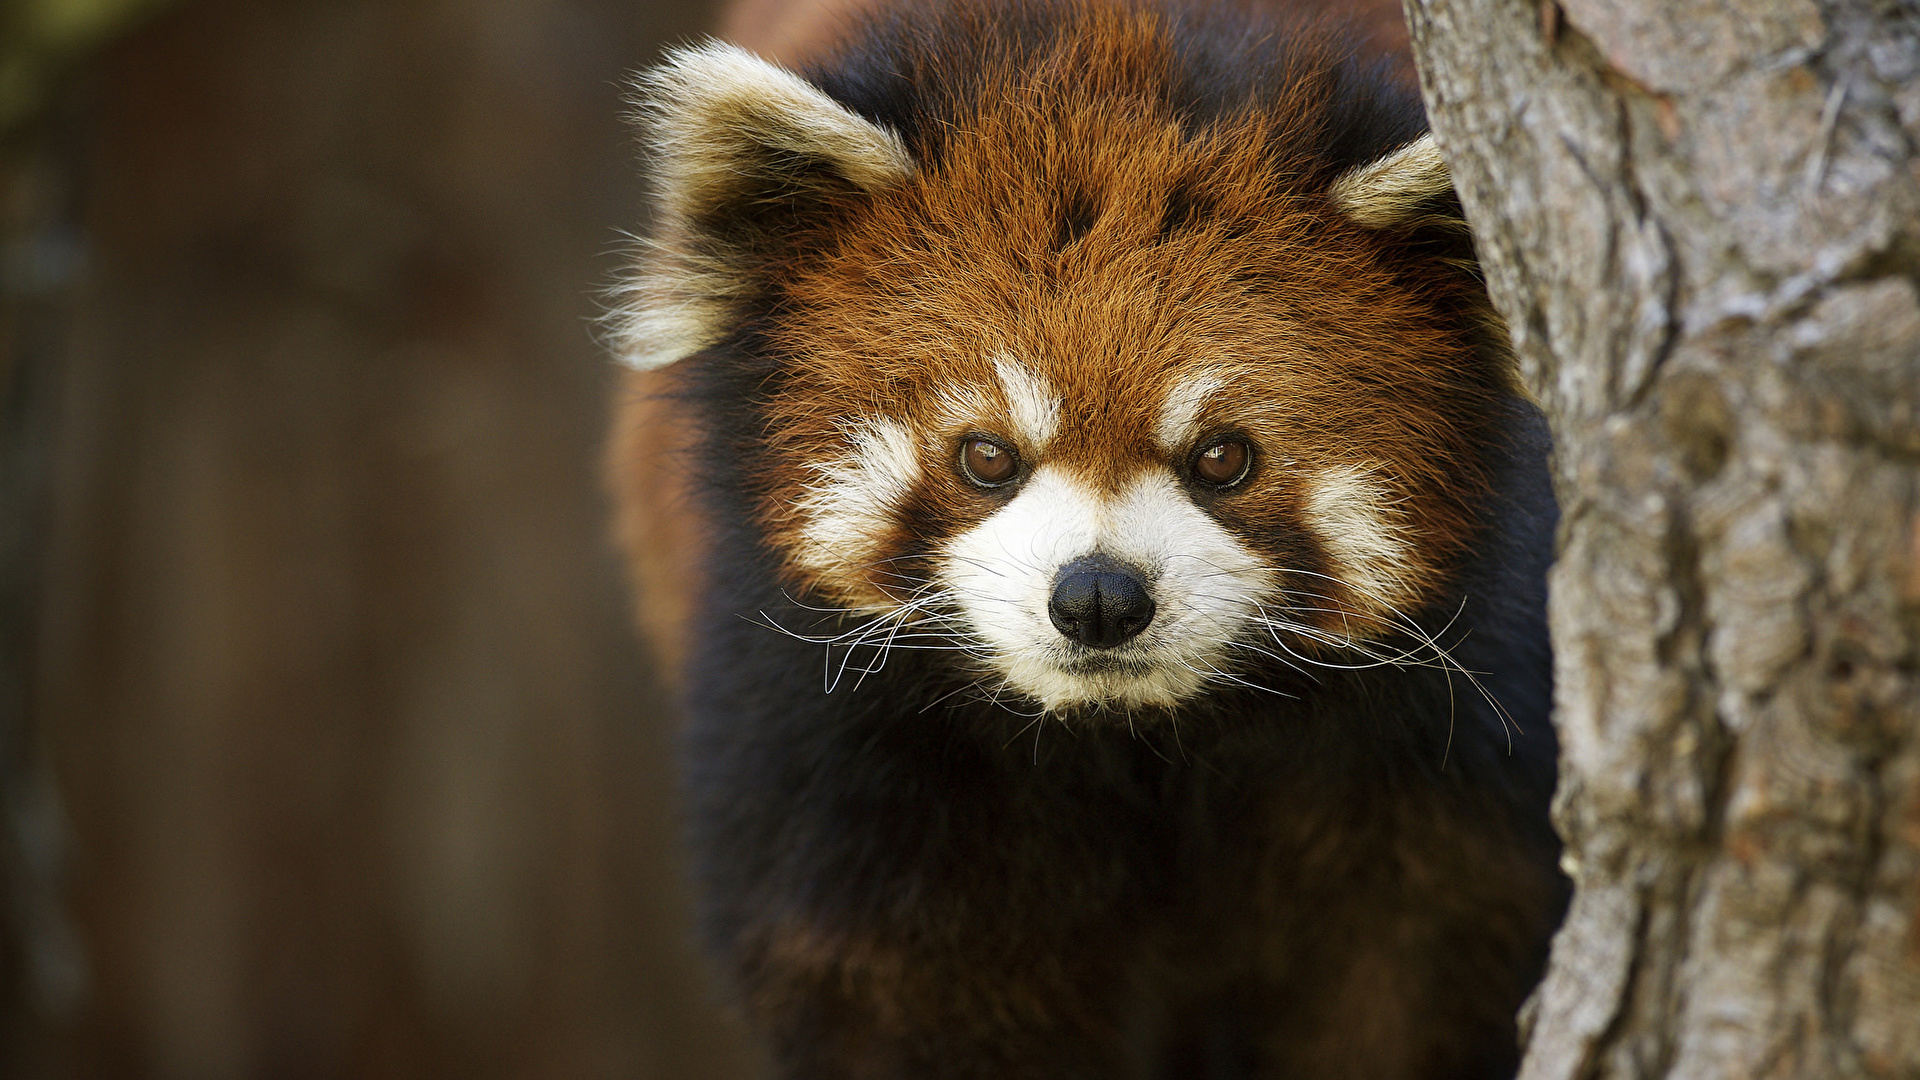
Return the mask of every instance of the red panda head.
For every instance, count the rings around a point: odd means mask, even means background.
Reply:
[[[727,370],[737,410],[718,452],[737,455],[752,521],[792,590],[871,620],[896,638],[950,645],[944,659],[1048,708],[1174,706],[1275,659],[1320,655],[1407,633],[1411,616],[1446,600],[1452,573],[1475,535],[1494,405],[1506,392],[1505,357],[1484,342],[1484,301],[1463,251],[1445,169],[1413,106],[1372,103],[1324,38],[1311,35],[1212,88],[1180,44],[1173,16],[1152,7],[1073,0],[1007,9],[949,8],[936,33],[902,20],[809,81],[722,44],[681,51],[646,79],[644,103],[659,174],[658,231],[625,305],[624,353],[638,367],[680,361]],[[1047,34],[984,28],[1009,14],[1054,20]],[[861,50],[888,58],[877,75]]]

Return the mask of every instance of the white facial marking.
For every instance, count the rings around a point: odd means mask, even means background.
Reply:
[[[1388,488],[1363,466],[1343,465],[1322,469],[1307,488],[1306,519],[1336,563],[1335,575],[1352,589],[1365,609],[1382,614],[1397,607],[1415,593],[1414,539],[1404,513]]]
[[[1061,402],[1043,378],[1024,365],[1004,356],[995,360],[996,375],[1007,400],[1015,434],[1023,440],[1031,451],[1038,452],[1049,443],[1057,432]]]
[[[1208,400],[1224,386],[1222,380],[1213,374],[1203,372],[1184,379],[1176,385],[1162,404],[1159,414],[1156,431],[1161,448],[1171,454],[1178,453],[1191,445],[1199,436],[1199,417]]]
[[[920,476],[920,467],[913,436],[903,424],[888,418],[868,418],[849,423],[844,430],[852,449],[841,457],[811,466],[821,479],[795,506],[803,520],[796,558],[801,565],[823,574],[867,564],[876,558],[880,541],[893,526],[893,514]]]
[[[937,571],[1008,686],[1052,709],[1084,704],[1127,706],[1175,704],[1198,690],[1212,673],[1225,670],[1233,640],[1244,638],[1275,578],[1259,558],[1194,504],[1168,471],[1145,471],[1117,495],[1103,495],[1053,465],[1042,465],[1008,504],[946,545]],[[1136,637],[1112,649],[1094,650],[1068,640],[1053,626],[1048,611],[1055,575],[1067,562],[1098,552],[1123,562],[1145,574],[1157,608],[1151,623]]]

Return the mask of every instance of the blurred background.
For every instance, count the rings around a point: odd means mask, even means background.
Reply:
[[[0,1078],[733,1078],[754,1065],[696,958],[673,816],[672,716],[633,635],[597,472],[615,372],[594,339],[597,291],[615,276],[620,231],[645,227],[637,155],[622,120],[622,79],[670,43],[719,29],[780,55],[809,35],[804,0],[742,0],[726,19],[705,0],[0,0]],[[1403,43],[1395,3],[1364,3],[1386,48]]]
[[[0,941],[0,1077],[72,1077],[731,1077],[743,1074],[740,1040],[722,1021],[693,952],[671,816],[670,720],[635,642],[596,473],[614,371],[594,340],[595,290],[613,277],[619,231],[643,225],[637,154],[621,119],[622,78],[671,42],[714,29],[715,13],[696,0],[0,0],[0,744],[5,932]]]

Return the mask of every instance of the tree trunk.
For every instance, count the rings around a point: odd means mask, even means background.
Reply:
[[[30,186],[0,138],[0,389],[0,649],[17,640],[24,659],[0,658],[0,886],[0,1075],[8,1080],[732,1078],[750,1071],[737,1031],[714,1008],[690,941],[671,802],[671,711],[634,650],[594,470],[613,368],[589,330],[615,224],[631,221],[644,196],[621,115],[621,76],[706,19],[704,0],[406,0],[181,0],[49,80],[45,128],[61,145]],[[74,20],[116,5],[70,0]]]
[[[1494,300],[1511,325],[1525,376],[1553,423],[1564,528],[1551,585],[1563,775],[1555,812],[1578,891],[1531,1015],[1524,1080],[1582,1077],[1920,1076],[1920,331],[1920,13],[1910,0],[1730,0],[1680,5],[1643,0],[1408,0],[1432,120],[1477,233]]]

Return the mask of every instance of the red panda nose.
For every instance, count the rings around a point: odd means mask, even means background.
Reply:
[[[1089,646],[1108,649],[1139,634],[1151,621],[1156,607],[1146,586],[1135,573],[1113,560],[1100,556],[1091,556],[1068,563],[1057,576],[1048,607],[1050,619],[1062,635]]]

